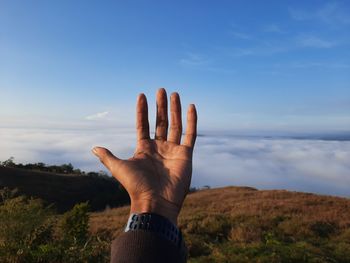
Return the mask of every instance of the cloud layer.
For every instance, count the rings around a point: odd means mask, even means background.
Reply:
[[[215,187],[229,185],[246,185],[264,189],[285,189],[337,195],[350,196],[350,141],[328,141],[312,139],[295,139],[281,138],[269,139],[249,137],[211,136],[200,136],[197,141],[194,158],[194,171],[191,185],[198,187],[205,185]],[[44,162],[50,164],[57,164],[71,162],[74,166],[87,171],[105,169],[90,152],[91,148],[96,145],[105,146],[111,150],[120,158],[129,158],[133,153],[135,142],[135,135],[133,129],[89,129],[85,130],[77,129],[67,130],[0,128],[0,161],[14,156],[16,162]]]
[[[350,196],[350,190],[348,187],[350,184],[350,141],[330,141],[306,139],[267,139],[259,138],[211,137],[200,138],[195,157],[195,175],[192,182],[196,185],[203,183],[213,186],[234,185],[247,185],[265,189],[278,188],[303,191]]]

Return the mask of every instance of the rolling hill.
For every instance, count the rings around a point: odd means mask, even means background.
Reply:
[[[129,202],[129,198],[126,192],[114,178],[107,178],[98,176],[68,175],[57,174],[49,172],[35,171],[15,168],[11,168],[0,166],[0,188],[7,187],[11,189],[18,188],[19,194],[42,199],[48,204],[53,204],[58,212],[64,212],[70,209],[77,203],[89,201],[90,206],[93,211],[105,209],[108,206],[119,206]]]

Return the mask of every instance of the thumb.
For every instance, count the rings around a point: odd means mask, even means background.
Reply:
[[[112,154],[108,149],[101,147],[94,147],[92,150],[92,151],[100,160],[109,171],[112,172],[113,168],[121,162],[121,160]]]

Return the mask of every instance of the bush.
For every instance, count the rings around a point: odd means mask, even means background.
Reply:
[[[69,211],[64,214],[61,220],[61,227],[63,239],[71,243],[84,244],[87,242],[88,232],[88,228],[89,216],[88,214],[89,206],[87,202],[75,205],[73,209]]]
[[[109,259],[109,253],[110,239],[103,235],[103,237],[90,235],[88,231],[89,216],[87,203],[78,204],[70,211],[61,216],[57,215],[50,207],[44,207],[42,201],[38,199],[27,198],[23,196],[12,198],[5,198],[0,205],[0,262],[5,263],[9,262],[14,263],[29,262],[107,262]]]
[[[43,208],[42,202],[40,200],[30,199],[29,199],[22,196],[5,200],[0,207],[0,256],[1,262],[34,262],[37,255],[39,255],[40,246],[43,244],[49,245],[52,238],[54,221],[52,217],[52,213],[49,208]]]
[[[318,236],[322,238],[327,238],[334,233],[335,233],[338,228],[334,223],[330,222],[325,222],[317,221],[310,226],[310,229]]]

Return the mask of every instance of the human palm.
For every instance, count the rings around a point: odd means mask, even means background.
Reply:
[[[137,120],[136,124],[138,141],[134,156],[126,160],[121,160],[113,155],[109,150],[99,147],[95,147],[93,151],[110,171],[115,178],[123,185],[129,194],[131,199],[131,212],[155,212],[163,215],[175,222],[190,185],[192,170],[192,157],[193,149],[196,137],[196,127],[197,117],[194,105],[190,105],[187,115],[187,127],[182,146],[180,143],[182,134],[181,108],[180,99],[177,93],[171,95],[171,124],[168,137],[167,95],[164,89],[160,89],[157,94],[157,120],[155,138],[151,139],[149,135],[148,110],[146,98],[142,93],[138,98],[137,105]]]

